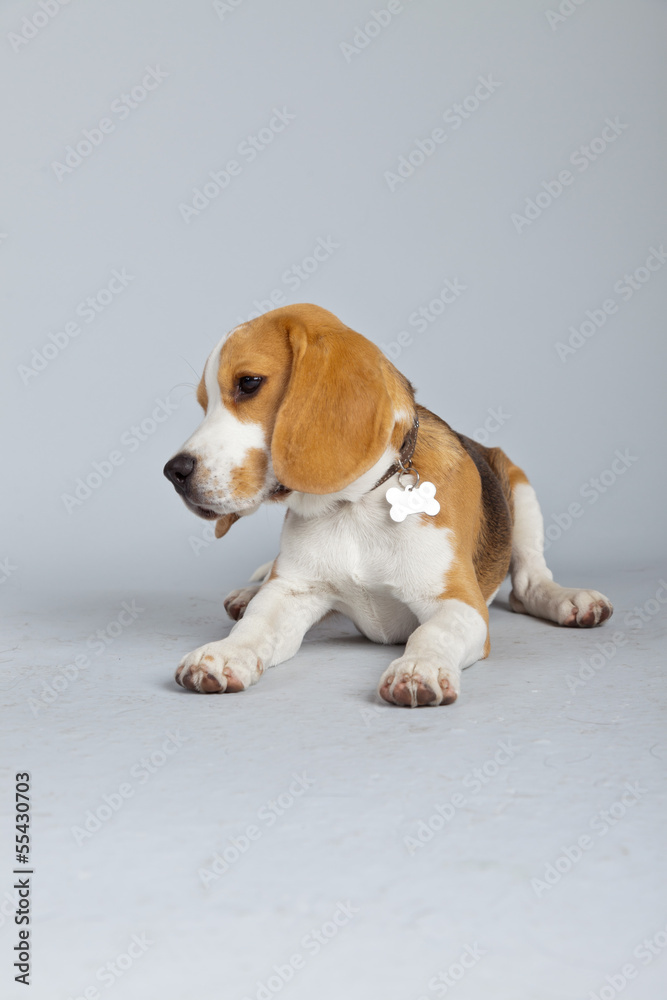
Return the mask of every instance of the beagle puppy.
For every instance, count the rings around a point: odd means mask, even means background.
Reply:
[[[238,518],[254,513],[262,503],[279,503],[286,508],[279,555],[262,572],[265,581],[229,594],[225,607],[237,621],[226,638],[201,646],[183,657],[175,676],[180,685],[196,692],[240,692],[258,681],[265,670],[294,656],[309,628],[332,611],[345,613],[365,636],[376,643],[405,644],[405,651],[386,668],[377,691],[386,702],[408,707],[450,705],[459,695],[461,670],[489,654],[488,607],[509,570],[512,582],[511,609],[571,627],[596,627],[612,615],[612,603],[598,591],[556,585],[543,556],[543,521],[536,495],[524,473],[498,448],[488,448],[452,430],[446,422],[415,402],[413,387],[375,345],[320,307],[303,303],[277,309],[235,328],[216,346],[207,361],[196,395],[205,415],[200,426],[163,470],[193,514],[216,521],[216,535],[221,538]]]

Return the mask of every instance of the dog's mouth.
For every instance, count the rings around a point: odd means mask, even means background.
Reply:
[[[190,511],[200,518],[207,520],[212,520],[227,516],[231,513],[241,513],[245,507],[251,508],[255,504],[241,504],[241,510],[237,511],[223,510],[216,510],[203,504],[198,503],[184,496],[181,497]],[[291,494],[292,490],[277,482],[263,498],[267,501],[279,501],[284,499]],[[260,497],[257,505],[262,502]]]
[[[210,508],[194,503],[184,498],[184,501],[189,510],[202,519],[212,520],[223,516]]]
[[[279,483],[277,483],[274,488],[270,492],[268,498],[270,500],[279,500],[283,499],[291,494],[292,490]]]

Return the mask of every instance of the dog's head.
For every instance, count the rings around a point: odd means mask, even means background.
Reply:
[[[208,359],[196,395],[206,414],[200,426],[163,469],[190,510],[202,517],[219,520],[217,535],[223,534],[239,515],[253,511],[264,501],[282,499],[294,492],[321,495],[339,493],[377,465],[387,455],[387,466],[391,465],[414,418],[414,400],[411,386],[373,343],[347,327],[323,308],[302,304],[277,309],[234,329],[216,347]]]

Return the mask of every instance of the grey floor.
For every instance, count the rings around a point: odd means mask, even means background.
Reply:
[[[667,752],[664,669],[667,566],[596,576],[595,585],[615,600],[616,616],[595,632],[564,629],[508,612],[505,589],[491,610],[492,657],[465,672],[461,698],[454,707],[410,711],[383,705],[374,694],[377,679],[396,651],[365,642],[341,618],[312,631],[299,654],[242,695],[197,696],[175,687],[172,673],[182,653],[229,628],[218,595],[142,594],[117,637],[108,635],[128,594],[61,596],[37,606],[17,596],[3,647],[3,761],[0,961],[3,996],[57,999],[105,996],[172,1000],[252,998],[402,1000],[454,995],[460,1000],[573,1000],[592,997],[663,1000],[667,978],[664,775]],[[32,772],[34,816],[34,984],[29,991],[12,983],[13,912],[10,795],[14,772]],[[95,647],[87,639],[100,628],[107,638]],[[81,668],[64,668],[82,654],[89,659]]]

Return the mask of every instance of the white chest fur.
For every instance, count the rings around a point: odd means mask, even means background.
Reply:
[[[415,611],[422,605],[428,605],[443,592],[453,553],[448,531],[428,523],[420,516],[413,516],[398,524],[392,520],[382,489],[367,494],[357,502],[344,502],[320,515],[304,517],[292,509],[286,520],[282,536],[279,573],[299,583],[324,588],[335,597],[335,606],[349,616],[364,634],[378,642],[403,642],[418,623]]]

